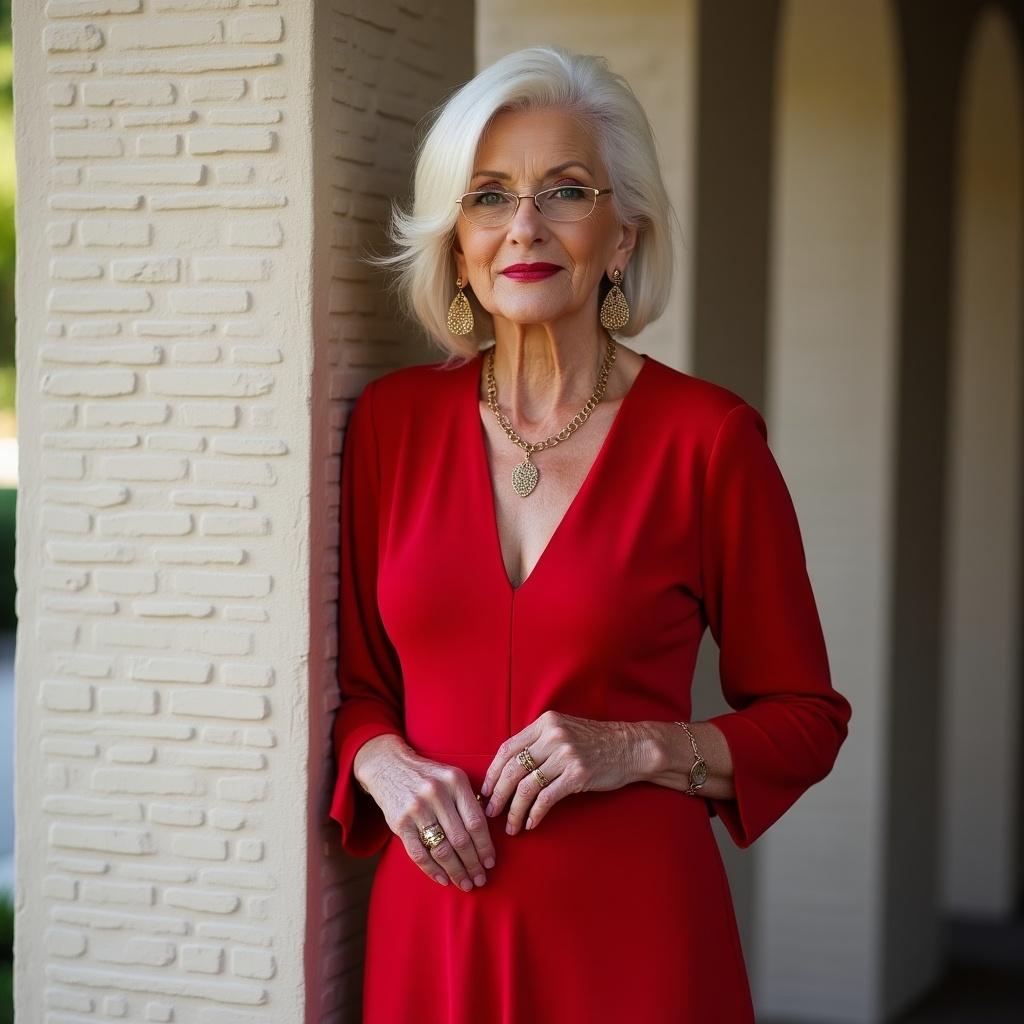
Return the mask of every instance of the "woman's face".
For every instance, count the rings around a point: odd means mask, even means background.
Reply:
[[[599,197],[593,213],[578,222],[547,221],[531,200],[522,200],[514,218],[501,226],[480,226],[459,213],[454,251],[459,275],[494,319],[518,323],[548,323],[592,311],[595,322],[598,314],[597,292],[602,279],[616,268],[624,271],[636,240],[636,229],[619,223],[609,194]],[[561,185],[581,185],[603,189],[611,186],[589,130],[560,109],[499,113],[492,121],[478,146],[473,175],[465,191],[498,189],[522,195]],[[559,268],[549,276],[530,279],[516,278],[504,273],[505,269],[522,263],[548,263]]]

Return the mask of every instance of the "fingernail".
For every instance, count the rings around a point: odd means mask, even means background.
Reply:
[[[474,879],[476,886],[483,886],[486,880],[485,876],[482,874],[478,874]]]
[[[441,875],[433,876],[437,882],[442,885],[448,885],[448,877]]]
[[[493,868],[495,864],[495,861],[493,857],[487,857],[484,862],[487,869]]]
[[[526,826],[527,829],[531,829],[533,826],[533,821],[532,817],[527,819]]]
[[[472,891],[473,887],[473,883],[467,878],[460,883],[462,889],[467,892]]]
[[[510,822],[506,826],[506,833],[510,835],[514,834],[515,830],[515,826]]]
[[[490,795],[490,786],[489,782],[485,781],[481,787],[481,791],[482,795],[486,797]]]
[[[493,816],[495,810],[495,806],[494,801],[490,801],[487,806],[485,812],[487,816]]]

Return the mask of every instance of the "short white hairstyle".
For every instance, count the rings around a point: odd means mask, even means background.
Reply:
[[[453,250],[459,209],[456,201],[468,190],[479,142],[494,117],[501,112],[558,108],[575,117],[595,133],[597,148],[607,172],[619,221],[637,226],[637,241],[624,273],[622,287],[630,308],[629,324],[615,333],[631,337],[660,316],[667,305],[673,272],[672,228],[679,225],[662,177],[655,138],[645,111],[625,79],[609,69],[606,59],[596,55],[580,55],[556,46],[532,46],[504,56],[461,86],[419,123],[426,130],[416,152],[411,213],[393,203],[388,235],[396,250],[390,255],[363,255],[368,264],[397,270],[391,282],[403,313],[420,323],[451,364],[471,360],[494,335],[492,316],[466,287],[476,323],[472,334],[459,337],[447,329],[447,310],[456,293],[457,268]],[[599,290],[599,303],[612,285],[606,275]]]

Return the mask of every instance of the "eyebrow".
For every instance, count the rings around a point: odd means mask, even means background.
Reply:
[[[545,177],[549,177],[562,171],[570,167],[575,166],[582,168],[592,177],[595,176],[588,166],[579,161],[572,160],[551,168],[546,172]],[[505,172],[489,170],[477,170],[472,176],[471,181],[476,178],[482,176],[486,176],[504,179],[508,179],[512,176]]]

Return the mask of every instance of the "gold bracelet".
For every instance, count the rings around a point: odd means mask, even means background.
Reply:
[[[689,786],[684,792],[688,795],[696,795],[696,791],[704,785],[707,779],[708,771],[706,763],[699,752],[694,738],[686,723],[677,720],[674,724],[680,725],[686,733],[690,740],[694,752],[695,760],[689,771]]]

